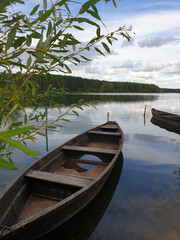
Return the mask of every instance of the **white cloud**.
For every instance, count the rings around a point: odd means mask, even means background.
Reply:
[[[132,37],[130,41],[126,40],[125,40],[122,42],[122,46],[120,47],[130,47],[134,46],[135,39],[133,38]]]
[[[153,83],[153,80],[158,77],[160,76],[157,73],[153,72],[146,72],[140,71],[142,72],[131,72],[131,73],[127,75],[125,79],[128,81],[133,82],[140,82],[143,83],[141,82],[151,83],[149,82]]]
[[[135,66],[134,65],[133,61],[129,59],[130,60],[125,60],[121,65],[117,66],[113,66],[112,68],[117,69],[125,68],[126,69],[131,69]]]
[[[150,72],[157,71],[163,69],[164,65],[158,62],[150,62],[148,63],[144,66],[140,65],[142,66],[138,66],[133,69],[135,72],[139,72],[141,71],[146,72]]]
[[[180,74],[180,62],[179,62],[177,63],[176,63],[168,65],[165,72],[171,74]]]
[[[152,38],[146,39],[144,39],[138,42],[139,47],[143,47],[142,48],[146,47],[150,48],[154,47],[158,47],[168,44],[172,44],[170,43],[176,44],[180,43],[180,38],[176,38],[171,36],[165,37],[164,37],[157,36]]]

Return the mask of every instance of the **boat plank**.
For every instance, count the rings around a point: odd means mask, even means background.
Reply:
[[[83,187],[88,185],[91,181],[91,180],[81,178],[77,178],[73,176],[67,176],[60,174],[56,174],[47,172],[31,170],[27,173],[26,172],[26,177],[31,178],[37,179],[50,182],[58,183],[68,185],[79,187]]]
[[[65,176],[70,176],[78,178],[82,179],[81,178],[90,180],[91,181],[95,179],[93,176],[87,176],[86,172],[84,173],[79,173],[75,170],[71,169],[66,169],[63,167],[58,167],[60,168],[56,169],[54,173],[59,174],[63,174]]]
[[[93,130],[95,131],[90,131],[87,133],[94,134],[102,135],[113,136],[121,136],[122,134],[118,132],[107,132],[99,131]]]
[[[57,169],[56,169],[55,173],[58,174],[62,174],[68,176],[73,176],[77,178],[89,179],[93,180],[97,178],[97,176],[101,174],[103,170],[104,171],[106,167],[105,165],[96,165],[95,167],[88,171],[82,172],[80,173],[75,170],[70,169],[62,167],[60,167]]]
[[[77,151],[91,153],[96,153],[107,154],[114,155],[116,154],[116,150],[108,149],[97,148],[85,147],[79,146],[69,145],[65,145],[61,148],[64,150]]]
[[[101,126],[100,129],[109,129],[118,130],[118,127],[116,125],[112,124],[106,124],[108,125]]]
[[[108,165],[108,163],[104,162],[96,161],[92,160],[80,159],[76,159],[72,158],[69,160],[74,161],[80,163],[92,165]]]

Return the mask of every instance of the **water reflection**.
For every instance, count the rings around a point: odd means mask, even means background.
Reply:
[[[113,201],[110,208],[107,211],[99,226],[90,238],[91,240],[102,239],[120,239],[131,240],[129,239],[138,240],[140,239],[145,240],[159,240],[164,239],[171,240],[179,239],[180,233],[179,229],[180,225],[180,209],[176,207],[179,206],[179,196],[176,192],[176,185],[173,177],[162,173],[157,173],[143,170],[149,166],[139,169],[127,168],[126,163],[130,161],[135,165],[135,161],[124,157],[124,164],[126,168],[126,172],[122,172],[121,180],[118,187]],[[167,196],[167,189],[169,193]]]
[[[152,101],[156,101],[159,97],[158,95],[152,94],[98,94],[86,93],[84,94],[71,94],[63,95],[63,97],[57,99],[58,103],[59,101],[63,104],[66,105],[70,105],[73,103],[77,103],[80,99],[84,99],[82,100],[89,102],[93,101],[98,103],[101,102],[105,103],[106,102],[119,102],[123,103],[132,102],[139,102]]]
[[[180,129],[178,130],[173,128],[173,126],[170,126],[166,124],[164,124],[158,121],[152,117],[151,120],[151,122],[155,125],[168,131],[176,133],[180,135]]]
[[[126,240],[132,239],[151,240],[180,240],[180,191],[178,170],[180,166],[180,135],[166,130],[155,125],[150,121],[152,116],[151,111],[152,107],[171,112],[178,113],[180,108],[180,94],[158,94],[150,95],[146,94],[139,97],[128,94],[125,96],[119,97],[105,96],[97,101],[97,111],[93,108],[85,107],[84,111],[79,111],[80,117],[73,116],[69,116],[71,123],[64,122],[64,128],[58,129],[58,132],[48,132],[49,146],[50,150],[63,143],[80,133],[100,124],[106,121],[107,112],[110,112],[110,120],[116,120],[124,131],[125,139],[123,150],[124,160],[121,178],[111,201],[100,221],[93,232],[92,221],[88,217],[92,210],[87,210],[83,217],[81,222],[74,221],[69,232],[72,231],[74,235],[80,236],[81,231],[84,239],[95,240],[117,240],[121,239]],[[20,169],[19,172],[11,172],[0,169],[0,191],[4,188],[7,182],[11,180],[16,176],[26,167],[34,161],[20,152],[14,152],[15,161]],[[28,146],[40,151],[41,155],[45,153],[45,139],[40,137],[38,144],[28,143]],[[48,119],[52,119],[58,114],[55,110],[48,115]],[[146,118],[146,125],[144,125],[144,106],[147,105]],[[80,228],[83,221],[88,224]],[[86,98],[85,94],[77,98]],[[62,232],[64,235],[67,228],[65,227]],[[68,107],[63,106],[62,112]],[[58,233],[61,240],[61,230]],[[105,202],[105,197],[101,200]],[[72,229],[77,227],[77,231]],[[54,239],[59,239],[52,235]],[[87,230],[89,233],[83,233]]]
[[[107,181],[99,193],[93,201],[85,208],[79,213],[66,223],[61,226],[53,231],[42,237],[38,240],[47,240],[51,239],[56,240],[62,239],[60,240],[84,240],[88,239],[98,224],[110,203],[117,186],[121,173],[123,165],[123,155],[121,154],[112,172]]]

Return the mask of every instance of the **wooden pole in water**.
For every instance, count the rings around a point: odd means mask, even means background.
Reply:
[[[107,123],[109,120],[109,112],[107,112]]]
[[[46,126],[45,130],[46,140],[46,151],[48,151],[48,132],[47,128],[48,122],[48,111],[46,108],[45,112],[46,110],[46,122],[45,126]]]
[[[146,113],[147,105],[145,105],[144,110],[144,125],[146,125]]]
[[[147,105],[145,105],[144,110],[144,117],[146,115],[146,111]]]

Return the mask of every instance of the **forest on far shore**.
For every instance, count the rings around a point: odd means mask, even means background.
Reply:
[[[180,89],[171,89],[161,88],[154,84],[150,84],[130,82],[112,82],[100,80],[89,79],[85,78],[66,75],[60,75],[40,74],[31,77],[31,81],[34,81],[40,85],[40,89],[44,91],[49,87],[47,86],[51,85],[51,88],[62,89],[65,91],[72,93],[92,92],[93,93],[170,93],[174,92],[176,93],[180,93]],[[8,74],[2,73],[0,75],[0,88],[7,84],[8,84],[8,82],[12,80]]]
[[[153,84],[136,83],[132,82],[113,82],[97,80],[83,78],[81,77],[70,76],[64,75],[39,75],[35,77],[37,81],[40,85],[43,91],[44,90],[48,87],[49,84],[58,89],[59,88],[63,88],[63,89],[73,93],[78,92],[87,92],[106,93],[130,93],[128,92],[137,93],[135,92],[142,93],[159,93],[163,91],[157,86]]]

